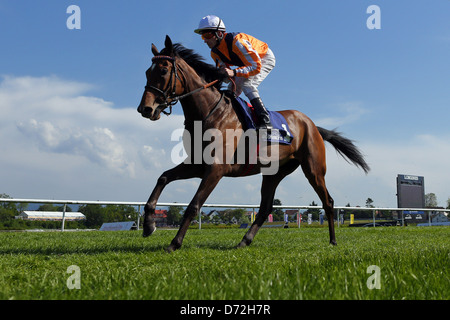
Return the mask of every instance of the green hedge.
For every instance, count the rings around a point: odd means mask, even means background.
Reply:
[[[61,221],[40,221],[20,220],[15,219],[13,220],[4,221],[0,222],[0,230],[17,230],[38,229],[61,229]],[[83,222],[71,221],[65,221],[65,229],[85,229],[86,227]]]

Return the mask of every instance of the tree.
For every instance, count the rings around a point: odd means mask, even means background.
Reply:
[[[29,204],[27,203],[17,203],[16,206],[17,210],[19,214],[24,211],[27,210]]]
[[[366,203],[366,207],[369,208],[374,208],[373,203],[374,202],[371,198],[367,198]]]
[[[85,225],[90,228],[97,228],[101,226],[103,224],[104,220],[104,216],[102,211],[102,207],[99,205],[88,204],[86,205],[82,205],[78,210],[86,216]]]
[[[15,204],[11,202],[4,202],[0,203],[0,221],[6,221],[14,219],[14,217],[20,212],[18,212]],[[8,195],[3,193],[4,194],[0,194],[0,198],[10,199],[12,198]]]
[[[219,215],[223,223],[227,224],[231,224],[233,219],[233,215],[232,211],[234,210],[230,209],[227,209],[220,212],[219,211]]]
[[[237,223],[243,223],[247,222],[248,224],[248,220],[245,215],[246,214],[246,210],[242,208],[238,208],[240,209],[228,209],[221,211],[220,211],[218,215],[222,223],[228,224]],[[214,223],[214,219],[215,218],[214,216],[213,221]]]
[[[273,221],[284,221],[284,211],[280,208],[275,208],[272,212],[273,217]],[[273,204],[274,205],[282,205],[281,201],[278,199],[274,199]]]
[[[232,210],[232,215],[233,217],[237,223],[248,223],[249,221],[247,217],[246,216],[246,210],[242,208],[240,208]]]
[[[450,209],[450,196],[447,200],[447,205],[446,209]]]
[[[64,208],[64,205],[58,206],[56,206],[52,204],[42,204],[38,209],[38,211],[56,212],[59,211],[59,212],[63,212]],[[66,212],[72,212],[72,209],[68,206],[66,204]]]
[[[167,224],[172,225],[179,225],[182,219],[182,207],[178,206],[170,206],[168,211],[167,212]]]
[[[131,220],[135,220],[137,215],[135,210],[132,206],[124,205],[107,205],[101,209],[104,213],[105,217],[104,222],[119,222]]]
[[[312,214],[312,219],[315,220],[319,220],[319,216],[321,212],[321,209],[317,208],[309,208],[311,209],[307,209],[304,213],[307,217],[308,214]],[[313,201],[312,202],[309,206],[318,206],[318,204]]]
[[[433,193],[429,193],[425,194],[425,207],[428,208],[436,208],[438,206],[437,202],[437,198],[435,194]]]
[[[44,204],[40,206],[39,205],[38,211],[45,211],[50,212],[50,211],[52,212],[57,211],[57,207],[56,207],[52,204]]]

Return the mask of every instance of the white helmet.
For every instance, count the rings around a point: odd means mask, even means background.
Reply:
[[[223,21],[218,17],[214,15],[208,15],[204,17],[203,17],[200,22],[198,28],[194,30],[194,32],[200,34],[204,31],[208,30],[215,31],[226,31],[225,25]]]

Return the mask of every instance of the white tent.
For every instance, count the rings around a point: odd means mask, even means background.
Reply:
[[[47,211],[23,211],[23,212],[19,214],[18,219],[30,220],[53,221],[62,221],[63,216],[63,212]],[[65,215],[65,220],[81,220],[86,219],[85,215],[79,212],[66,212]]]

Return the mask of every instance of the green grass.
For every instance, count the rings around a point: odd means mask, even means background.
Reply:
[[[181,249],[171,254],[164,251],[177,231],[159,230],[149,238],[142,238],[140,232],[78,232],[0,233],[0,299],[188,299],[192,300],[201,299],[274,299],[278,300],[317,299],[441,299],[446,300],[450,299],[449,262],[449,227],[382,227],[378,228],[339,228],[336,232],[338,247],[328,245],[328,232],[326,228],[278,229],[261,229],[250,247],[240,250],[233,249],[245,233],[243,229],[201,230],[189,230]],[[68,289],[66,283],[71,274],[67,273],[67,268],[72,265],[78,266],[81,272],[80,281],[82,289]],[[369,289],[366,283],[371,274],[366,271],[371,264],[380,267],[381,289]]]

